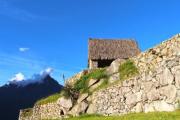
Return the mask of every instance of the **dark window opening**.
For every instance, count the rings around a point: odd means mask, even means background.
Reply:
[[[64,113],[62,109],[60,112],[60,116],[61,114],[63,117]]]
[[[110,66],[110,64],[115,60],[98,60],[98,68],[102,68],[105,67]]]

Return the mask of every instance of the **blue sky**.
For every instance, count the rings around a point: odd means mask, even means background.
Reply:
[[[143,51],[180,32],[180,25],[179,0],[0,0],[0,85],[4,84],[14,76],[14,74],[21,72],[27,77],[29,77],[35,73],[38,73],[44,69],[50,67],[54,69],[53,75],[62,85],[62,74],[68,77],[81,70],[87,67],[87,46],[88,38],[132,38],[137,40],[142,51]]]

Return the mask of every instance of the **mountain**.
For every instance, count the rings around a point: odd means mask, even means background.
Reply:
[[[40,99],[48,96],[55,93],[60,92],[60,91],[63,87],[55,80],[48,74],[47,70],[46,72],[42,72],[41,74],[34,75],[34,77],[32,79],[24,80],[24,78],[22,74],[21,73],[16,75],[15,78],[11,79],[11,81],[7,84],[1,87],[0,88],[0,119],[5,120],[17,120],[18,118],[20,108],[21,109],[32,107],[36,101]]]

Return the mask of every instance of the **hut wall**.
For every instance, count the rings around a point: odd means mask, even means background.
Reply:
[[[99,68],[98,67],[98,61],[90,60],[89,61],[89,69]]]

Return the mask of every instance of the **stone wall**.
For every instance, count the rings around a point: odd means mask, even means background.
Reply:
[[[46,119],[48,118],[55,119],[60,118],[61,114],[61,110],[59,105],[55,102],[54,103],[50,103],[43,105],[38,105],[33,108],[33,119],[36,120]]]
[[[61,118],[61,110],[59,106],[59,105],[56,104],[56,102],[54,103],[50,103],[43,105],[36,105],[34,106],[32,115],[24,117],[22,117],[23,115],[21,114],[25,114],[23,112],[23,110],[21,110],[20,114],[21,118],[20,116],[19,120],[38,120],[49,119],[47,118],[52,119],[56,119]]]
[[[175,75],[173,71],[172,74],[168,68],[163,68],[166,69],[162,72],[158,73],[153,73],[152,76],[147,76],[141,75],[135,78],[130,79],[126,81],[123,81],[121,85],[115,85],[109,88],[100,91],[95,93],[93,96],[92,104],[94,107],[94,113],[96,113],[106,115],[115,115],[124,114],[132,112],[143,112],[164,111],[173,111],[177,109],[178,109],[178,100],[180,100],[180,89],[179,85],[180,81],[179,76]],[[179,73],[180,71],[180,66],[173,67],[174,70]]]
[[[65,97],[60,97],[57,101],[45,104],[39,105],[35,105],[32,110],[32,114],[28,115],[24,115],[28,113],[27,112],[26,110],[21,110],[19,120],[35,120],[52,119],[60,119],[66,117],[67,114],[70,109],[73,106],[72,101],[71,99],[63,98]]]
[[[126,80],[119,84],[97,92],[93,94],[92,107],[95,113],[106,115],[115,115],[124,114],[132,112],[142,112],[165,111],[173,111],[178,109],[180,98],[180,36],[176,34],[176,36],[154,48],[147,51],[134,58],[133,59],[136,65],[139,69],[140,74],[132,79]]]
[[[151,68],[151,70],[155,68],[157,66],[161,67],[161,64],[165,64],[162,62],[165,62],[168,58],[171,62],[171,59],[175,59],[173,58],[179,59],[180,53],[180,34],[177,34],[177,35],[169,39],[154,47],[142,53],[136,57],[133,58],[141,73],[146,72],[144,71],[149,71]]]

